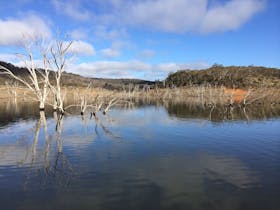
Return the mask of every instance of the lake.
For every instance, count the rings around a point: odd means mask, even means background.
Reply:
[[[26,103],[18,104],[0,103],[0,210],[17,209],[142,209],[173,209],[256,210],[276,210],[280,208],[280,108],[276,106],[272,107],[255,106],[246,108],[210,107],[187,104],[143,102],[131,107],[116,107],[106,115],[99,114],[97,119],[88,113],[83,116],[74,111],[61,117],[50,111],[38,113],[35,105]]]

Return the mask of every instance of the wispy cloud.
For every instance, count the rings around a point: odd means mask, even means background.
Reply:
[[[207,33],[220,32],[237,29],[247,22],[251,18],[259,12],[265,7],[265,0],[239,0],[215,1],[218,3],[210,5],[211,0],[140,0],[136,1],[128,0],[122,0],[112,1],[112,0],[107,3],[109,9],[104,11],[100,14],[95,13],[94,15],[96,20],[104,25],[110,25],[114,24],[119,26],[134,27],[145,27],[145,29],[155,30],[164,32],[179,33],[193,32],[202,33]]]
[[[57,12],[64,14],[74,19],[81,21],[85,21],[90,19],[91,15],[91,13],[85,8],[83,6],[80,1],[66,0],[68,1],[60,0],[52,0],[52,5],[53,5]]]
[[[120,56],[121,52],[119,50],[111,48],[105,48],[107,49],[103,49],[102,48],[101,53],[104,58],[115,58]]]
[[[17,54],[2,53],[0,55],[0,59],[1,61],[5,61],[10,63],[14,63],[15,64],[18,60],[17,56],[15,55]]]
[[[71,38],[71,39],[76,40],[87,39],[88,35],[88,32],[84,29],[78,28],[76,29],[75,29],[69,32],[69,34]]]
[[[95,26],[93,30],[93,33],[96,38],[104,40],[115,40],[123,38],[126,38],[128,35],[126,29],[123,27],[117,26],[119,27],[110,27],[104,24],[100,24],[96,26]]]
[[[90,56],[95,55],[96,51],[95,53],[95,48],[89,43],[82,41],[78,40],[80,41],[74,41],[70,47],[69,50],[69,52],[73,53],[77,55],[85,55]]]
[[[111,42],[111,47],[100,50],[102,56],[107,59],[116,58],[121,56],[123,48],[124,49],[128,49],[132,47],[132,43],[128,42],[129,41],[116,40]]]
[[[148,59],[153,58],[156,54],[156,52],[154,50],[146,49],[144,50],[143,50],[139,53],[138,57],[141,59]]]

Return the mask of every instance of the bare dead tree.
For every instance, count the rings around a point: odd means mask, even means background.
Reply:
[[[251,91],[250,88],[244,97],[242,101],[242,105],[245,106],[246,106],[247,100],[247,98],[250,96],[251,92]],[[245,116],[246,115],[246,111],[244,111]],[[247,116],[246,117],[247,119]]]
[[[115,98],[111,99],[106,107],[103,111],[103,114],[106,115],[106,114],[112,106],[116,105],[119,101],[119,99],[118,98]]]
[[[19,85],[17,81],[13,82],[10,82],[6,81],[5,84],[6,87],[10,96],[12,97],[15,103],[17,103],[17,99],[18,93],[17,91],[19,87]]]
[[[34,48],[41,51],[43,58],[45,53],[47,53],[47,49],[44,49],[44,43],[43,39],[35,39],[25,45],[26,54],[18,54],[18,56],[24,64],[24,65],[27,70],[28,75],[28,79],[24,79],[19,76],[15,74],[9,69],[5,67],[0,65],[0,69],[4,70],[0,73],[1,74],[5,74],[11,77],[25,86],[35,95],[35,99],[39,102],[39,107],[40,111],[45,109],[45,105],[48,93],[48,84],[47,86],[48,80],[49,72],[48,68],[44,67],[43,71],[38,69],[35,64],[34,59],[33,53]],[[43,82],[39,76],[39,75],[43,76]],[[41,84],[41,83],[43,83],[43,88]]]
[[[53,67],[54,65],[55,72],[55,76],[56,84],[55,89],[51,88],[54,90],[54,94],[56,99],[57,105],[58,110],[62,113],[64,113],[64,109],[63,98],[61,90],[61,81],[62,73],[65,71],[66,63],[68,56],[69,50],[72,44],[72,42],[67,43],[63,41],[59,40],[57,40],[55,44],[51,49],[52,60],[51,61]]]
[[[84,94],[80,95],[79,93],[80,99],[80,105],[81,115],[85,115],[83,114],[85,113],[87,108],[91,106],[91,107],[95,107],[93,105],[89,104],[88,105],[88,100],[90,99],[88,99],[90,91],[91,83],[89,84],[88,85],[85,91],[84,90]]]
[[[95,100],[95,109],[93,113],[94,116],[96,116],[97,112],[99,112],[101,110],[103,103],[103,101],[99,100],[99,96],[97,96]]]
[[[78,95],[74,98],[79,98],[79,102],[77,103],[72,104],[65,107],[64,110],[66,110],[72,107],[80,107],[80,114],[83,116],[88,108],[92,108],[94,110],[91,114],[95,115],[100,109],[102,105],[103,102],[100,103],[102,104],[98,104],[99,102],[99,95],[96,96],[93,102],[90,98],[92,97],[92,93],[91,84],[90,82],[85,90],[82,91],[77,88],[74,89],[75,96],[76,95]]]

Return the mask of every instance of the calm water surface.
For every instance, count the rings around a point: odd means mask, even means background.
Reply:
[[[60,118],[51,112],[37,113],[35,108],[27,104],[15,105],[4,103],[0,104],[0,209],[6,210],[13,209],[150,209],[217,209],[276,210],[280,208],[280,109],[274,108],[255,107],[245,110],[237,108],[231,111],[171,103],[164,105],[143,104],[132,109],[112,109],[107,116],[99,115],[99,119],[90,118],[89,113],[83,117],[73,114]]]

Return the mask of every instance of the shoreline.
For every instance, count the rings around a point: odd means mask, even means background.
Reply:
[[[148,99],[146,98],[161,100],[171,100],[196,102],[208,104],[229,104],[233,105],[244,104],[242,105],[251,104],[265,103],[275,104],[280,103],[280,90],[277,88],[264,88],[230,89],[223,87],[207,87],[203,86],[172,88],[156,88],[150,89],[146,88],[140,89],[136,87],[128,88],[120,91],[118,90],[110,90],[102,88],[76,87],[67,87],[63,86],[62,91],[65,100],[78,101],[85,97],[88,102],[93,102],[97,96],[106,101],[115,98],[124,100],[135,99]],[[28,88],[17,86],[19,87],[8,87],[0,84],[0,100],[1,102],[13,99],[31,100],[36,101],[33,93]],[[48,96],[47,104],[50,104],[53,99],[53,94],[50,92]]]

